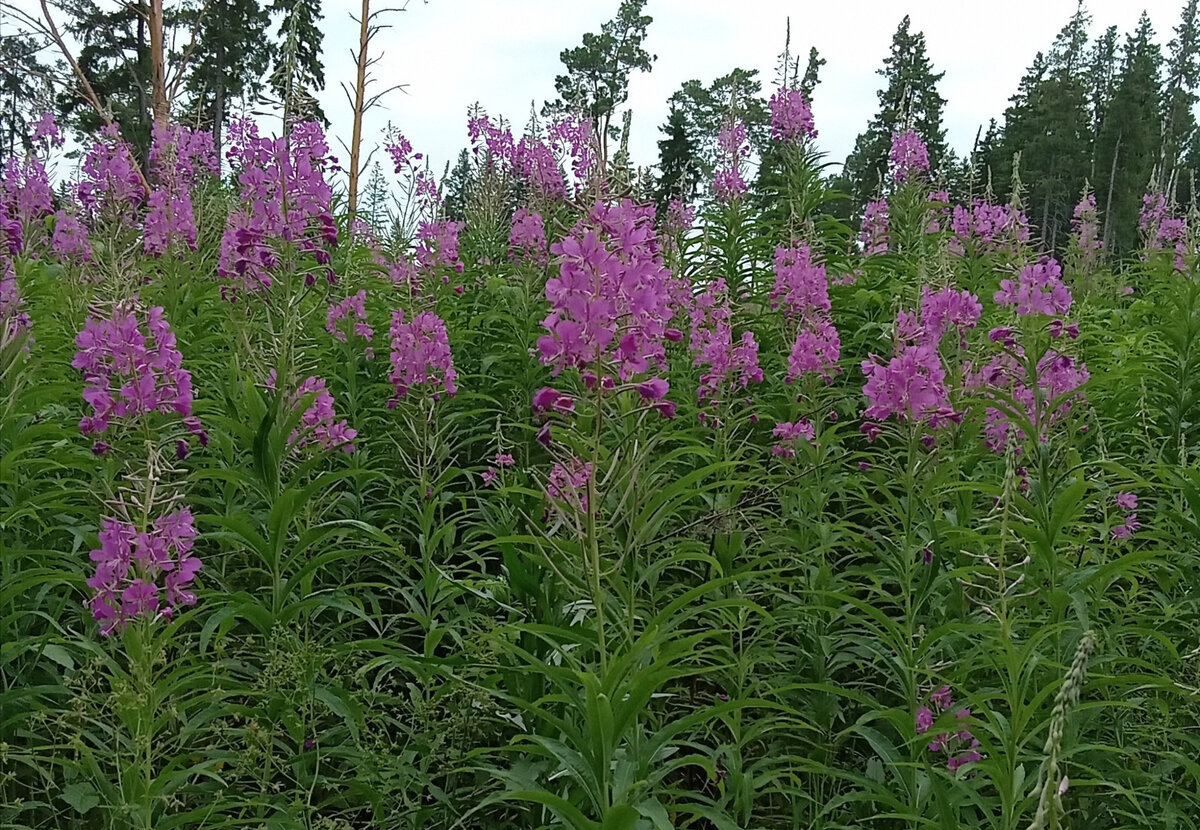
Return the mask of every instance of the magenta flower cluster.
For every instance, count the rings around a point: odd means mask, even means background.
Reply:
[[[862,245],[864,253],[869,256],[887,253],[890,245],[890,221],[889,206],[886,200],[881,199],[870,202],[865,206],[860,228],[859,240]]]
[[[775,280],[770,296],[772,308],[783,308],[786,320],[797,326],[795,338],[789,355],[786,381],[790,383],[808,372],[818,374],[828,380],[836,370],[840,354],[840,338],[831,318],[831,303],[828,293],[828,281],[824,264],[814,263],[810,247],[803,242],[794,247],[778,247],[774,255],[774,268]]]
[[[554,150],[569,159],[577,193],[587,185],[596,171],[598,162],[593,139],[593,124],[591,119],[568,116],[552,121],[547,128],[547,140]]]
[[[144,222],[144,249],[147,254],[161,256],[175,240],[181,242],[195,251],[197,233],[191,198],[191,187],[202,175],[214,175],[220,170],[214,153],[211,133],[174,125],[163,128],[155,124],[149,159],[150,174],[156,185],[149,195],[147,212]]]
[[[130,147],[120,136],[118,125],[110,124],[102,128],[100,136],[93,144],[85,157],[81,170],[81,176],[76,188],[76,198],[93,226],[104,221],[131,228],[136,224],[138,210],[147,197],[144,183],[140,175]]]
[[[436,180],[423,161],[423,154],[414,151],[410,141],[402,133],[394,132],[389,137],[385,149],[392,160],[395,174],[400,178],[402,187],[408,191],[409,197],[414,199],[422,212],[429,217],[437,214],[442,202]]]
[[[0,348],[2,348],[31,328],[31,321],[27,313],[22,311],[23,301],[19,293],[19,288],[13,263],[7,256],[0,254]]]
[[[20,163],[15,156],[10,156],[5,166],[3,175],[0,179],[0,208],[9,218],[20,223],[21,237],[33,230],[37,222],[52,211],[53,195],[48,174],[42,160],[35,155],[29,155]]]
[[[895,332],[896,338],[893,358],[886,364],[873,354],[860,365],[867,380],[863,390],[870,403],[864,413],[865,418],[881,420],[894,416],[902,420],[925,421],[933,428],[961,421],[962,413],[956,412],[950,403],[946,369],[940,351],[945,336],[952,331],[956,332],[958,347],[965,347],[965,333],[976,326],[982,312],[982,306],[977,297],[964,290],[944,289],[935,292],[925,285],[918,314],[902,311],[898,313]]]
[[[498,453],[493,460],[493,465],[491,465],[482,473],[481,477],[484,484],[488,486],[492,486],[498,482],[500,476],[498,468],[506,468],[514,466],[515,460],[511,454],[505,453]]]
[[[196,533],[193,517],[187,507],[157,518],[145,531],[139,531],[134,525],[107,517],[99,534],[99,547],[90,552],[90,560],[96,563],[96,573],[86,581],[95,594],[86,603],[104,636],[123,630],[130,621],[140,618],[155,619],[160,615],[169,619],[178,607],[195,605],[197,596],[189,589],[202,565],[201,559],[192,554]]]
[[[359,290],[356,294],[348,296],[336,303],[330,304],[327,311],[325,330],[340,342],[347,343],[349,334],[366,340],[365,353],[368,360],[373,359],[374,351],[371,344],[374,336],[374,330],[367,322],[366,306],[367,291]],[[349,321],[348,324],[338,325],[344,320]]]
[[[1127,539],[1142,528],[1136,513],[1138,502],[1137,495],[1126,492],[1122,492],[1117,494],[1114,500],[1116,507],[1125,513],[1122,523],[1112,527],[1110,531],[1112,538],[1120,540]]]
[[[202,444],[208,442],[199,419],[192,415],[193,394],[191,374],[182,367],[182,357],[161,306],[153,307],[147,313],[144,333],[134,312],[114,307],[111,319],[90,318],[75,340],[78,350],[71,364],[84,374],[84,399],[92,408],[92,414],[81,419],[79,426],[84,434],[102,434],[114,420],[126,421],[155,412],[178,415],[189,432],[199,436]]]
[[[1090,378],[1087,369],[1072,356],[1049,349],[1037,362],[1033,378],[1029,377],[1022,345],[1009,341],[1007,349],[995,355],[989,362],[967,377],[966,385],[989,392],[1000,392],[1015,403],[1023,419],[1032,425],[1040,442],[1048,441],[1049,428],[1066,417],[1076,400],[1082,400],[1082,394],[1076,391]],[[1028,438],[1024,426],[1014,422],[1006,410],[1009,404],[1005,403],[1004,408],[988,407],[985,416],[985,444],[994,452],[1002,452],[1015,438]],[[1006,330],[993,330],[993,336]],[[1015,450],[1019,455],[1022,449],[1016,446]]]
[[[449,283],[449,272],[462,273],[465,267],[459,256],[459,246],[458,235],[463,227],[462,223],[446,220],[419,223],[417,237],[416,259],[419,266],[431,275],[441,273],[443,283]]]
[[[475,157],[488,167],[501,170],[516,178],[523,180],[533,193],[542,200],[556,201],[567,197],[567,188],[559,157],[571,167],[577,193],[587,185],[594,173],[597,160],[593,145],[591,121],[568,118],[551,122],[547,129],[546,141],[529,134],[516,141],[509,128],[495,123],[486,114],[477,114],[468,119],[468,133]]]
[[[1158,192],[1149,192],[1144,195],[1139,214],[1138,226],[1149,244],[1151,240],[1157,240],[1159,226],[1169,217],[1169,209],[1167,201],[1164,195]]]
[[[966,764],[982,761],[984,756],[978,751],[980,743],[966,727],[960,723],[959,728],[952,732],[939,733],[928,746],[930,752],[946,754],[947,758],[947,767],[953,773]],[[954,707],[950,687],[944,686],[929,695],[929,706],[924,705],[919,708],[915,717],[915,729],[918,734],[925,734],[932,728],[939,714],[950,710]],[[969,708],[961,707],[954,714],[957,721],[964,722],[972,715]]]
[[[752,381],[762,383],[763,375],[758,362],[758,346],[753,333],[749,331],[742,332],[739,342],[735,347],[731,323],[732,313],[725,280],[719,277],[697,296],[690,312],[691,320],[690,348],[693,355],[693,366],[705,367],[698,390],[698,403],[721,402],[725,389],[744,388]]]
[[[310,375],[287,397],[287,405],[295,411],[311,397],[311,401],[301,415],[299,424],[289,436],[288,445],[297,452],[311,443],[317,445],[326,450],[340,447],[346,454],[356,451],[353,442],[358,432],[349,426],[346,420],[338,420],[333,398],[324,380]],[[277,371],[271,368],[266,383],[268,389],[277,390]]]
[[[547,482],[546,493],[551,502],[561,511],[579,512],[586,515],[589,511],[588,487],[593,475],[593,464],[574,457],[566,465],[557,462],[553,465]]]
[[[388,406],[393,407],[414,387],[432,386],[435,401],[443,393],[453,396],[457,391],[457,375],[454,366],[446,326],[442,319],[430,311],[422,312],[406,323],[403,309],[397,309],[393,313],[390,330],[391,346],[390,360],[392,369],[389,378],[394,390],[394,396]]]
[[[695,208],[677,199],[671,199],[668,204],[666,215],[663,221],[664,233],[671,235],[682,233],[692,228],[695,221]]]
[[[1085,266],[1090,267],[1095,265],[1099,253],[1103,248],[1103,241],[1100,237],[1100,225],[1095,195],[1089,192],[1085,194],[1074,210],[1072,222],[1073,235],[1072,240],[1074,248]]]
[[[809,139],[817,136],[813,117],[809,103],[799,89],[779,88],[771,97],[768,102],[771,118],[771,132],[773,140],[792,145],[798,145]]]
[[[93,255],[88,236],[87,230],[77,217],[63,210],[59,210],[55,215],[54,229],[51,241],[52,251],[62,260],[71,260],[81,263],[89,261]]]
[[[1017,247],[1028,242],[1030,238],[1030,230],[1027,217],[1020,211],[1008,205],[994,205],[977,198],[970,208],[959,205],[954,206],[951,219],[951,230],[954,236],[950,245],[950,250],[960,256],[971,250],[977,253],[1015,251]]]
[[[750,153],[750,146],[748,142],[744,123],[736,119],[728,119],[719,130],[716,168],[714,172],[713,188],[714,196],[719,203],[726,204],[739,200],[747,190],[747,185],[743,177],[743,166]]]
[[[994,294],[994,301],[1001,306],[1014,306],[1019,316],[1041,315],[1056,316],[1066,314],[1073,302],[1071,292],[1062,280],[1061,266],[1052,257],[1043,257],[1036,263],[1030,264],[1021,269],[1016,282],[1010,279],[1001,280],[1000,289]]]
[[[812,443],[815,439],[815,429],[811,422],[803,418],[794,422],[778,422],[771,432],[778,442],[772,446],[772,454],[778,457],[789,458],[795,457],[797,445],[800,439]]]
[[[325,177],[335,164],[320,126],[310,122],[294,124],[289,138],[261,138],[253,121],[236,122],[230,129],[232,145],[227,155],[239,173],[240,207],[230,213],[222,240],[218,271],[224,278],[237,280],[242,289],[251,292],[267,290],[272,286],[272,271],[280,265],[281,243],[288,243],[313,256],[317,263],[327,266],[330,261],[330,250],[338,244],[338,233],[331,209],[332,189]],[[331,270],[326,276],[333,282]]]
[[[665,339],[672,314],[672,273],[663,265],[653,229],[653,207],[636,206],[628,199],[614,205],[599,204],[562,240],[550,248],[559,261],[559,274],[548,279],[544,293],[552,308],[542,324],[549,332],[536,341],[542,364],[550,366],[555,377],[569,366],[601,377],[614,374],[624,381],[655,368],[665,368]]]
[[[511,259],[515,261],[527,261],[545,265],[548,259],[547,244],[543,219],[539,213],[519,207],[513,215],[509,242]]]
[[[917,132],[910,129],[893,132],[889,158],[893,177],[896,182],[902,184],[913,180],[929,171],[930,164],[926,144]]]

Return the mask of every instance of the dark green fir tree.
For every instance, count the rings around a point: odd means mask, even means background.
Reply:
[[[846,160],[837,188],[851,197],[848,206],[856,212],[876,194],[885,178],[893,133],[905,129],[912,129],[918,133],[928,148],[931,170],[938,171],[946,151],[945,132],[942,126],[942,115],[945,102],[936,88],[945,73],[935,72],[929,58],[924,33],[912,31],[910,18],[905,15],[893,37],[891,50],[878,74],[886,80],[878,94],[879,108],[866,130],[857,137],[853,150]]]

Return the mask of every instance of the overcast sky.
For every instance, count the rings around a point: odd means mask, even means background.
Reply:
[[[945,122],[951,147],[968,151],[980,125],[1001,114],[1035,52],[1046,49],[1075,9],[1076,0],[1007,0],[1003,2],[924,0],[678,0],[649,0],[646,10],[654,19],[644,46],[657,57],[652,72],[631,78],[629,106],[633,108],[632,152],[635,164],[654,164],[668,97],[686,80],[697,79],[706,84],[736,67],[758,70],[769,92],[790,15],[793,53],[804,57],[814,44],[827,61],[812,103],[821,147],[840,163],[875,110],[880,68],[896,27],[907,12],[914,30],[924,31],[933,66],[946,74],[939,88],[946,101]],[[406,91],[389,94],[386,110],[369,116],[367,139],[377,138],[389,119],[409,137],[415,148],[431,157],[437,173],[466,145],[466,109],[477,100],[490,113],[524,126],[532,104],[554,98],[553,79],[562,70],[558,55],[614,15],[620,0],[410,0],[407,11],[390,16],[394,26],[375,41],[385,54],[376,69],[380,87],[407,83]],[[337,83],[355,77],[349,49],[357,44],[358,28],[349,15],[360,10],[360,0],[324,0],[324,54],[328,87],[321,99],[334,135],[348,140],[350,107]],[[1123,34],[1132,30],[1143,7],[1149,12],[1160,43],[1168,42],[1184,0],[1089,0],[1094,35],[1112,24]]]

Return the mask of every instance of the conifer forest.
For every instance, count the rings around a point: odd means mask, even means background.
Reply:
[[[950,146],[938,56],[902,7],[888,51],[872,56],[878,103],[844,159],[821,145],[822,45],[799,47],[801,3],[763,66],[685,82],[669,98],[654,160],[631,152],[630,80],[653,71],[654,0],[611,0],[610,20],[581,37],[565,15],[554,97],[525,114],[464,108],[458,147],[413,147],[401,116],[380,136],[363,125],[396,91],[377,66],[400,8],[354,3],[355,47],[333,60],[319,0],[3,0],[0,4],[0,828],[330,830],[1196,830],[1200,825],[1200,21],[1197,0],[1180,0],[1176,18],[1105,29],[1082,2],[1050,42],[1029,45],[1028,70],[970,146]],[[342,87],[341,110],[324,112],[320,92]]]

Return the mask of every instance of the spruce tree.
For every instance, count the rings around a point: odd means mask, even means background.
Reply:
[[[1143,13],[1134,34],[1127,36],[1123,49],[1120,72],[1115,82],[1113,96],[1097,137],[1095,193],[1102,211],[1107,249],[1118,256],[1133,250],[1138,244],[1137,219],[1142,199],[1159,160],[1161,144],[1160,121],[1160,72],[1162,59],[1149,18]]]
[[[445,195],[444,206],[447,218],[454,221],[461,221],[465,220],[465,215],[469,191],[474,175],[468,150],[464,148],[459,154],[455,164],[443,179],[442,186],[442,191]]]
[[[1169,56],[1163,102],[1163,122],[1161,155],[1158,172],[1158,187],[1164,190],[1171,182],[1179,165],[1181,155],[1189,144],[1195,132],[1196,124],[1193,108],[1197,101],[1196,88],[1200,80],[1200,20],[1197,15],[1198,0],[1186,0],[1179,22],[1175,28],[1175,36],[1169,44]]]
[[[329,124],[315,96],[325,88],[324,66],[322,60],[323,30],[319,24],[323,17],[320,0],[274,0],[270,8],[270,13],[283,15],[279,33],[283,45],[271,75],[270,84],[278,102],[286,112],[285,121],[314,119]]]
[[[33,35],[26,32],[15,31],[0,37],[0,155],[17,156],[22,150],[30,148],[33,126],[42,113],[53,108],[54,101],[53,88],[50,82],[50,68],[43,63],[39,56],[41,46]]]
[[[893,133],[905,129],[915,130],[926,144],[932,171],[939,170],[946,151],[945,132],[942,126],[942,114],[945,101],[936,89],[944,74],[935,72],[926,51],[926,41],[923,32],[911,32],[911,18],[905,15],[893,37],[890,53],[878,73],[887,81],[878,93],[879,109],[864,132],[859,135],[845,163],[839,187],[850,196],[850,208],[857,211],[875,194],[886,174]]]
[[[70,16],[65,28],[81,45],[76,57],[82,71],[88,79],[100,102],[120,126],[121,135],[133,148],[139,160],[144,161],[149,151],[151,130],[150,89],[151,62],[145,3],[131,3],[103,9],[93,0],[75,0],[63,8]],[[59,95],[58,109],[66,124],[85,136],[96,133],[104,123],[99,114],[82,98],[68,90]]]
[[[698,162],[696,146],[688,132],[686,118],[682,109],[673,103],[670,110],[667,122],[661,129],[666,138],[659,141],[659,173],[655,188],[655,202],[660,216],[665,214],[666,207],[672,199],[680,199],[686,203],[694,198],[698,181]]]
[[[209,0],[189,15],[198,29],[189,64],[190,72],[186,85],[192,119],[212,131],[217,157],[221,158],[223,130],[233,101],[243,97],[257,98],[261,91],[263,78],[269,65],[271,46],[263,34],[269,23],[269,16],[258,0]]]
[[[1004,132],[998,155],[1001,161],[992,172],[994,184],[1009,181],[1012,166],[1002,169],[1003,161],[1020,152],[1021,178],[1027,189],[1024,203],[1027,213],[1052,249],[1066,245],[1073,211],[1092,166],[1092,114],[1089,104],[1090,90],[1086,59],[1089,18],[1081,3],[1075,13],[1056,38],[1049,53],[1038,53],[1006,110]]]

